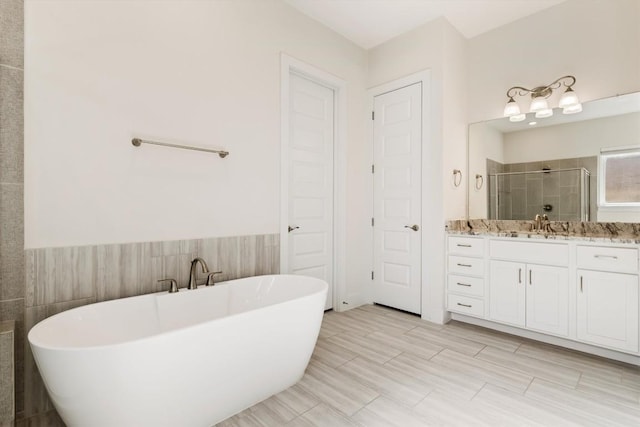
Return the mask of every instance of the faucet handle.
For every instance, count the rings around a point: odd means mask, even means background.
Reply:
[[[171,282],[170,285],[169,293],[175,293],[179,291],[177,285],[177,283],[175,279],[162,279],[157,281],[158,283],[165,282]]]
[[[220,271],[216,271],[218,272],[211,272],[207,273],[206,287],[207,286],[211,286],[215,285],[213,276],[217,274],[221,274],[224,272]]]

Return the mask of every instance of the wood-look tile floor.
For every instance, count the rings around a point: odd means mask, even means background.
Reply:
[[[415,316],[380,306],[367,305],[344,313],[326,312],[319,339],[305,375],[299,383],[217,425],[218,427],[401,426],[640,426],[640,368],[593,356],[458,322],[441,325],[428,323]],[[64,426],[54,412],[47,415],[18,422],[17,427]]]
[[[295,427],[324,426],[572,426],[640,426],[640,368],[601,358],[454,321],[446,325],[436,325],[423,321],[418,317],[381,306],[368,305],[342,313],[327,311],[312,359],[302,380],[292,387],[220,423],[218,427],[286,426]]]

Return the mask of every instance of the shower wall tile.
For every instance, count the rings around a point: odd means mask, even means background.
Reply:
[[[28,307],[86,298],[95,296],[96,270],[96,246],[82,246],[78,247],[48,248],[29,250],[25,251],[27,262],[26,304]]]
[[[256,260],[257,250],[256,246],[257,242],[256,236],[243,236],[239,238],[239,278],[253,276],[256,274]]]
[[[0,66],[0,106],[0,182],[6,183],[23,184],[23,76],[23,71],[8,67]],[[5,27],[0,27],[3,34]]]
[[[24,387],[24,353],[25,331],[24,316],[25,310],[24,303],[24,299],[20,299],[0,301],[0,321],[15,321],[15,368],[14,372],[15,378],[15,387],[16,413],[20,413],[23,409]]]
[[[23,205],[23,184],[0,184],[0,296],[0,300],[23,298],[25,294],[24,283],[24,257],[23,250],[24,246]]]
[[[157,281],[165,278],[163,270],[163,257],[152,256],[152,243],[148,242],[140,243],[140,248],[139,283],[139,290],[141,294],[152,293],[165,290],[167,285],[159,283]]]
[[[15,418],[15,325],[14,321],[0,321],[0,424],[11,421]]]
[[[97,301],[101,301],[138,295],[140,286],[139,281],[140,252],[141,244],[134,243],[128,244],[102,245],[96,246],[97,273],[95,285]]]
[[[0,31],[0,64],[8,65],[19,68],[23,68],[24,24],[24,0],[0,0],[0,27],[3,31]]]

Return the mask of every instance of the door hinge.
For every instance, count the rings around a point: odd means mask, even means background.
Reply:
[[[371,167],[371,173],[375,173],[375,167],[373,164]]]
[[[374,271],[372,271],[371,274],[371,280],[374,280]]]
[[[375,113],[376,112],[372,111],[371,118],[373,120],[375,120]]]
[[[371,225],[373,228],[374,225],[374,221],[375,223],[373,216],[371,219]]]

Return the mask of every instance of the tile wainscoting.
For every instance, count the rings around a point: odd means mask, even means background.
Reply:
[[[191,260],[196,257],[201,257],[206,261],[211,271],[223,271],[216,278],[217,282],[258,275],[279,273],[280,260],[279,234],[241,236],[173,241],[33,249],[26,250],[26,276],[24,346],[24,418],[49,411],[52,407],[32,356],[25,334],[38,322],[57,313],[76,307],[97,302],[166,290],[169,285],[156,282],[167,277],[178,281],[179,287],[185,287],[188,281]],[[205,279],[199,270],[199,279]]]

